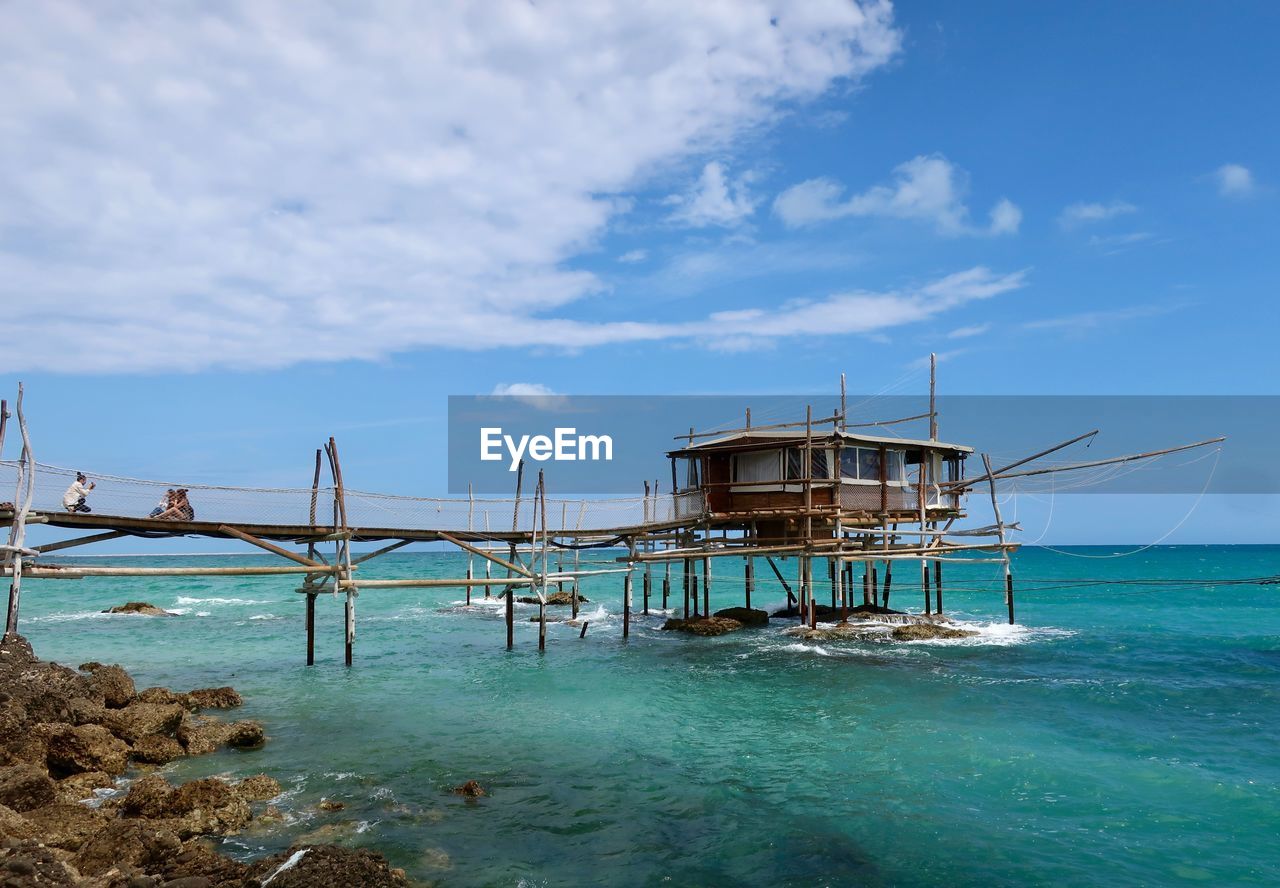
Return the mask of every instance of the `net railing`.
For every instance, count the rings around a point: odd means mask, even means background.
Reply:
[[[87,479],[95,484],[85,503],[93,516],[147,518],[160,507],[168,489],[185,489],[197,522],[236,525],[288,526],[331,526],[334,522],[335,488],[246,488],[136,479],[118,476],[89,474]],[[519,498],[428,498],[376,493],[347,489],[345,498],[347,525],[353,528],[456,532],[460,531],[527,532],[541,529],[543,523],[532,494]],[[587,533],[698,519],[705,507],[700,491],[675,494],[657,494],[646,497],[595,499],[547,498],[546,526],[551,533]],[[32,510],[48,512],[66,511],[63,497],[76,478],[76,470],[36,463]],[[17,461],[0,461],[0,502],[13,502],[20,469]],[[157,519],[157,531],[163,530],[163,519]]]

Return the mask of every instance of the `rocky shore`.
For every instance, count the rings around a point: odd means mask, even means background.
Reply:
[[[185,756],[207,754],[226,747],[253,749],[267,741],[262,725],[252,720],[228,721],[206,712],[239,707],[241,696],[231,687],[199,689],[181,694],[159,686],[137,691],[131,677],[120,667],[87,662],[77,670],[38,659],[24,638],[14,637],[0,643],[0,887],[5,888],[257,888],[268,883],[275,888],[318,888],[332,886],[407,887],[403,871],[392,869],[380,855],[328,845],[300,845],[249,865],[218,854],[210,838],[241,832],[281,790],[275,780],[263,774],[232,782],[210,777],[174,786],[153,768]],[[115,787],[120,777],[134,778],[124,793],[98,794],[94,791]]]

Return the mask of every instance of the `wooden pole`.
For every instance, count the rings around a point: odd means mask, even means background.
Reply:
[[[339,582],[347,590],[344,610],[345,624],[345,664],[351,667],[353,660],[353,647],[356,627],[355,616],[355,599],[358,595],[353,576],[350,549],[349,527],[345,505],[345,489],[336,440],[331,436],[328,445],[328,452],[335,488],[335,524],[345,535],[336,541],[335,565],[340,565]]]
[[[930,440],[936,441],[938,436],[938,423],[936,403],[936,369],[937,361],[935,353],[930,353],[930,384],[929,407],[930,424],[929,428]]]
[[[943,592],[942,569],[942,564],[941,560],[934,561],[934,584],[936,600],[936,614],[943,614]]]
[[[711,617],[710,603],[709,599],[711,587],[711,579],[710,558],[703,558],[703,617]]]
[[[745,606],[748,610],[752,608],[751,598],[755,580],[754,571],[754,558],[748,555],[745,560],[744,578],[745,592]]]
[[[627,566],[628,570],[624,575],[623,614],[623,638],[629,638],[634,558],[636,542],[633,536],[628,541],[628,550],[631,556]]]
[[[689,619],[690,611],[690,559],[686,558],[681,560],[682,566],[683,590],[684,601],[683,610],[683,619]]]
[[[664,612],[669,609],[669,599],[671,584],[671,562],[669,561],[664,564],[664,575],[662,583],[662,608]]]
[[[6,560],[12,577],[4,637],[8,638],[18,634],[18,627],[26,527],[34,488],[35,466],[24,410],[24,386],[19,382],[16,410],[20,434],[22,439],[21,464],[19,468],[17,488],[15,492],[13,523],[10,528],[9,545]]]
[[[548,562],[548,538],[545,487],[545,479],[543,470],[539,470],[538,483],[538,500],[540,509],[542,532],[541,565],[539,589],[539,651],[545,651],[546,641],[546,616],[545,611],[547,584]],[[535,534],[537,528],[536,523],[534,528]]]
[[[995,487],[995,477],[991,470],[990,458],[983,452],[982,457],[988,479],[991,501],[996,521],[1004,564],[1005,584],[1005,597],[1008,613],[1008,621],[1010,625],[1015,624],[1013,585],[1010,563],[1007,549],[1003,548],[1005,541],[1005,535],[1004,528]]]
[[[315,661],[315,616],[316,592],[307,592],[306,597],[306,657],[306,666],[313,666]]]
[[[805,583],[809,591],[809,622],[810,628],[816,628],[817,620],[816,602],[813,592],[813,582],[812,559],[810,556],[804,556]]]

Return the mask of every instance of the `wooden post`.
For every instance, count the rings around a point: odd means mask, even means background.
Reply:
[[[699,611],[699,579],[696,568],[691,562],[690,570],[691,576],[691,595],[693,610],[693,615],[695,618],[700,616]]]
[[[709,596],[710,596],[711,580],[710,558],[703,558],[703,600],[704,604],[703,611],[703,617],[707,618],[711,616]]]
[[[885,564],[885,574],[882,597],[883,606],[887,608],[887,603],[889,599],[892,576],[892,562],[888,560]]]
[[[872,600],[871,602],[873,606],[880,606],[879,595],[879,571],[877,566],[871,565],[871,594]]]
[[[829,579],[831,592],[831,607],[833,611],[838,607],[838,596],[837,563],[834,558],[827,558]]]
[[[545,489],[545,479],[543,470],[539,470],[538,483],[538,505],[541,518],[542,534],[542,541],[539,580],[539,651],[545,651],[546,643],[546,622],[545,603],[547,588],[548,560],[548,530]],[[537,526],[536,522],[532,530],[536,536]]]
[[[1005,532],[995,488],[995,478],[992,471],[989,457],[984,453],[982,457],[988,478],[991,501],[996,522],[1004,565],[1005,581],[1005,597],[1008,613],[1008,622],[1012,626],[1015,622],[1014,607],[1013,583],[1009,556],[1005,544]]]
[[[943,592],[942,569],[942,562],[939,560],[934,562],[934,584],[936,600],[936,613],[943,614]]]
[[[12,576],[4,637],[8,638],[18,634],[18,626],[26,526],[33,493],[36,469],[23,408],[24,400],[24,386],[19,382],[16,410],[20,434],[22,439],[21,459],[14,502],[14,515],[9,536],[9,549],[5,554]]]
[[[930,613],[930,601],[931,595],[928,565],[927,559],[921,558],[921,577],[924,600],[925,610],[926,615]]]
[[[754,573],[754,558],[748,555],[745,560],[745,607],[751,610],[751,598],[755,580]]]
[[[314,666],[315,617],[316,592],[307,592],[306,597],[306,625],[307,647],[306,666]]]
[[[623,627],[623,638],[629,638],[630,620],[630,609],[632,586],[632,573],[630,569],[624,576]]]
[[[690,563],[690,559],[684,558],[682,562],[683,592],[684,597],[683,614],[683,619],[689,619],[690,613],[690,576],[691,570]]]
[[[848,623],[848,609],[849,589],[845,582],[846,576],[845,565],[837,560],[835,566],[838,586],[841,614],[841,623]]]
[[[937,362],[935,353],[930,353],[930,389],[929,406],[930,422],[929,426],[930,440],[937,440],[938,432],[938,424],[936,402],[936,366]]]
[[[671,562],[667,561],[664,565],[664,575],[662,585],[662,608],[664,612],[668,609],[668,604],[671,585]]]
[[[649,605],[652,585],[651,566],[649,562],[645,562],[642,579],[643,595],[643,615],[649,615]]]
[[[513,649],[514,637],[514,587],[508,586],[503,594],[506,598],[505,605],[505,614],[507,639],[506,646],[509,651]]]
[[[871,606],[871,567],[870,562],[864,561],[863,590],[863,606]]]
[[[468,531],[474,530],[474,497],[472,484],[468,482],[468,518],[467,527]],[[469,552],[467,557],[466,580],[472,580],[474,573],[474,558],[473,554]],[[465,602],[466,606],[471,606],[472,585],[468,584],[465,588]]]
[[[806,586],[810,589],[809,598],[810,609],[809,618],[810,628],[816,628],[817,619],[816,604],[816,599],[813,593],[813,582],[812,559],[810,556],[805,556],[804,562],[804,566],[806,577]]]

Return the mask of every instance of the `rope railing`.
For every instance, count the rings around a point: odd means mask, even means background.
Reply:
[[[185,489],[196,521],[232,525],[311,526],[311,498],[315,493],[317,516],[333,515],[334,487],[306,488],[238,487],[140,479],[108,474],[89,474],[87,479],[96,485],[84,503],[93,515],[145,519],[158,510],[168,489]],[[533,498],[438,498],[406,496],[347,489],[345,493],[348,524],[353,527],[423,531],[510,531],[512,527],[528,533],[535,527]],[[667,523],[700,516],[704,507],[701,493],[695,492],[606,499],[547,499],[549,529],[553,532],[578,533]],[[36,462],[32,510],[47,512],[69,511],[62,498],[76,476],[76,470]],[[18,461],[0,461],[0,491],[14,488],[20,468]],[[164,527],[158,518],[157,529]]]

